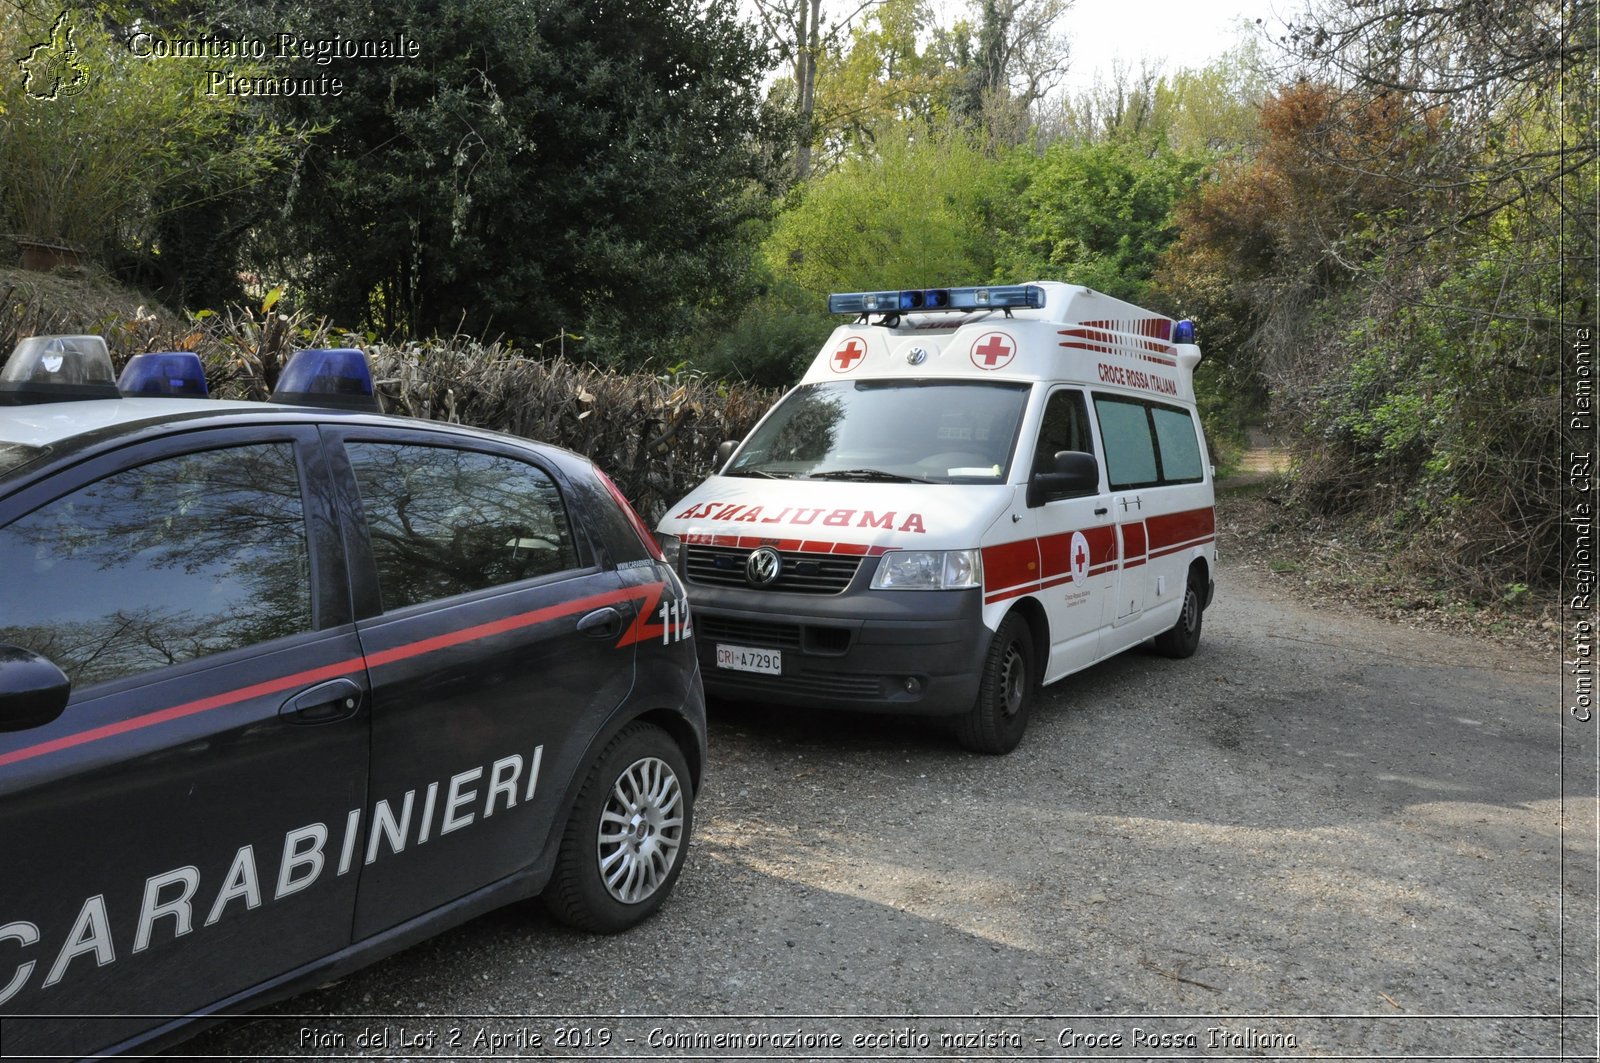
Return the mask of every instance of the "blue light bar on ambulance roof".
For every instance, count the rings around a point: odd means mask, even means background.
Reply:
[[[181,397],[206,398],[209,394],[203,366],[198,355],[192,352],[169,352],[141,353],[130,359],[117,381],[117,387],[123,395],[133,397]]]
[[[276,403],[378,412],[371,375],[364,353],[357,348],[338,349],[309,349],[296,352],[282,371],[270,399]]]
[[[0,372],[0,404],[13,405],[120,397],[106,344],[102,337],[89,335],[46,335],[26,338],[20,341]]]
[[[830,294],[829,299],[829,313],[854,314],[878,313],[893,314],[934,311],[966,311],[1017,308],[1041,309],[1045,304],[1045,291],[1036,285],[1000,286]]]
[[[1173,329],[1172,340],[1173,344],[1193,344],[1195,340],[1195,327],[1193,321],[1189,319],[1184,319],[1177,322]]]

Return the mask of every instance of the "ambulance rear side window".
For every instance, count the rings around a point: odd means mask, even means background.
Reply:
[[[1193,417],[1187,410],[1155,403],[1097,395],[1094,400],[1105,450],[1110,486],[1114,489],[1201,482],[1204,478],[1203,460]]]
[[[1186,410],[1152,405],[1151,414],[1158,441],[1163,482],[1197,482],[1203,478],[1202,462],[1193,420]]]

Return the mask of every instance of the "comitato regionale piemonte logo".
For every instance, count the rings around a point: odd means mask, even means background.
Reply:
[[[72,38],[73,30],[69,22],[69,12],[63,12],[55,22],[48,40],[30,48],[26,56],[18,61],[24,75],[23,89],[31,99],[48,101],[76,95],[88,87],[90,80],[89,69],[81,60]]]

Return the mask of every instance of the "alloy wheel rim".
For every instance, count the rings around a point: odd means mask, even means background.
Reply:
[[[678,777],[666,762],[653,756],[638,759],[618,776],[601,813],[598,834],[598,871],[608,893],[621,903],[632,904],[646,900],[660,889],[675,865],[683,837],[683,793]]]

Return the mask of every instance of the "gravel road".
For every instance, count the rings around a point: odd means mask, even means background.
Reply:
[[[1342,1058],[1595,1058],[1596,799],[1594,725],[1562,724],[1556,662],[1294,600],[1264,576],[1224,565],[1199,654],[1179,663],[1136,650],[1049,688],[1021,749],[1007,758],[974,757],[926,723],[730,706],[713,713],[711,769],[698,806],[698,837],[676,895],[653,921],[617,939],[579,936],[526,909],[499,912],[274,1010],[210,1030],[171,1053],[211,1059],[476,1056],[482,1058]]]

